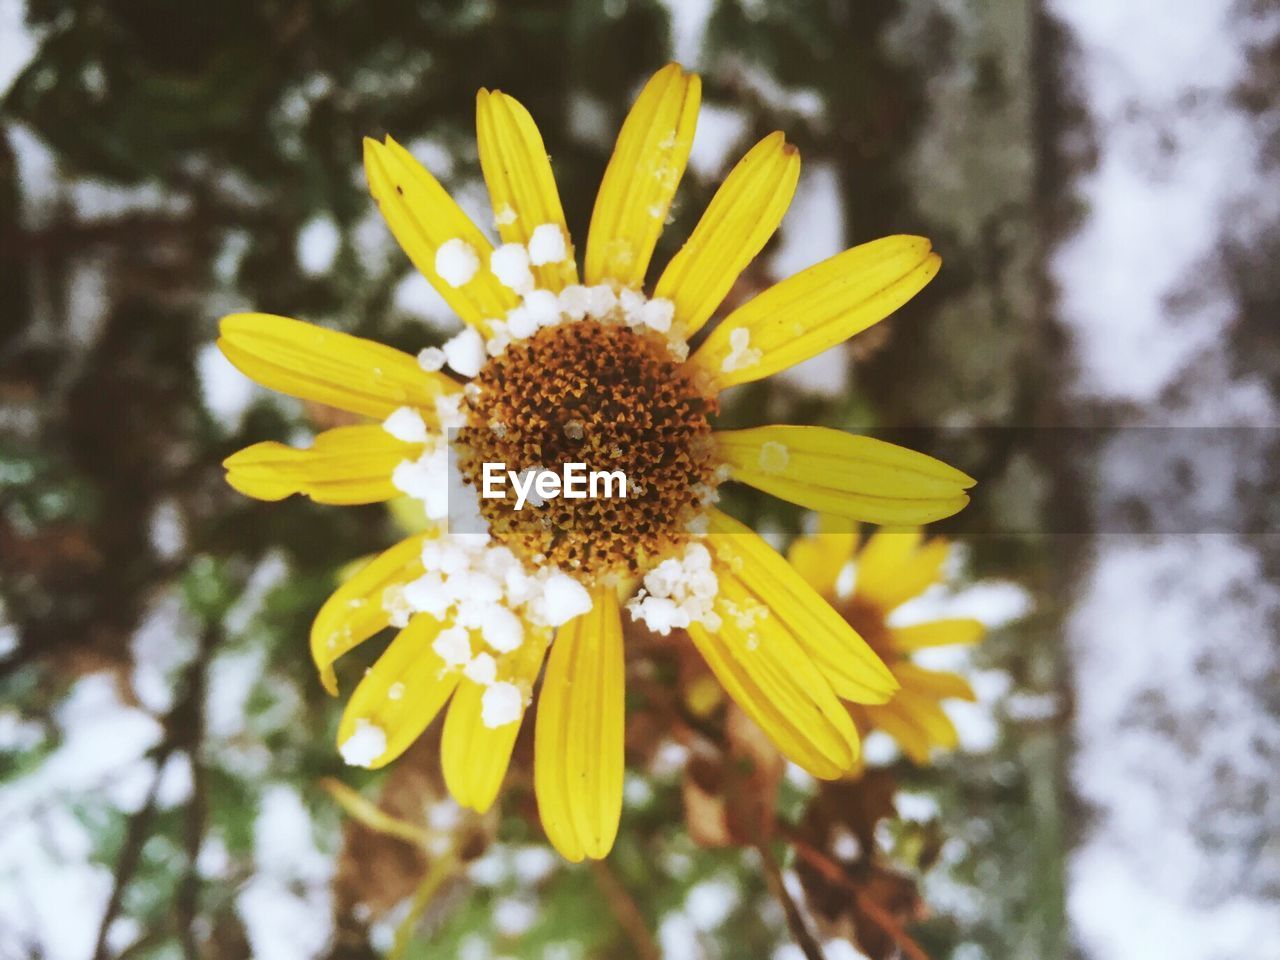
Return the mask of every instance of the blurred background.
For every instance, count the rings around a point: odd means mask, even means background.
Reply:
[[[1280,958],[1280,541],[1274,536],[1280,285],[1280,14],[1264,0],[1002,0],[466,2],[0,0],[0,959],[23,958],[730,958]],[[248,502],[223,485],[219,461],[250,441],[307,438],[330,414],[251,386],[212,347],[217,317],[243,307],[283,313],[416,349],[448,338],[457,322],[396,247],[364,189],[359,138],[393,133],[489,227],[474,143],[474,91],[496,86],[522,100],[540,124],[579,244],[616,129],[644,77],[671,57],[704,74],[704,103],[688,174],[655,265],[677,249],[729,165],[765,132],[783,128],[805,158],[798,195],[778,236],[732,294],[734,300],[855,243],[896,232],[927,234],[945,257],[941,277],[897,315],[845,346],[729,399],[725,423],[812,422],[912,439],[982,479],[972,506],[941,528],[958,543],[950,603],[993,626],[963,664],[979,699],[947,704],[961,746],[919,767],[873,736],[863,780],[829,795],[794,770],[742,778],[733,759],[760,747],[636,639],[631,670],[670,680],[671,704],[630,703],[626,804],[618,846],[603,866],[563,864],[541,840],[523,735],[499,810],[466,818],[445,799],[432,735],[384,774],[343,767],[332,745],[340,703],[324,697],[305,650],[309,622],[344,564],[392,542],[396,511]],[[766,810],[808,827],[820,797],[844,831],[828,852],[840,884],[781,842],[745,843],[741,823]],[[783,544],[796,518],[742,491],[729,504]]]

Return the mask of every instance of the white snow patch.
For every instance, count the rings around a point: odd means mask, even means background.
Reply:
[[[578,580],[564,573],[557,572],[548,578],[543,587],[543,594],[541,598],[541,612],[547,623],[552,626],[559,626],[578,616],[589,612],[593,605],[589,592]]]
[[[461,287],[470,282],[480,268],[480,258],[474,246],[458,237],[447,241],[437,248],[434,264],[435,270],[442,280],[455,288]]]
[[[263,793],[254,826],[255,873],[236,898],[236,909],[244,923],[253,956],[285,960],[313,960],[323,952],[332,934],[330,878],[333,872],[332,860],[316,847],[311,819],[297,792],[283,785],[269,785]]]
[[[158,558],[165,560],[173,560],[181,554],[186,544],[186,524],[179,505],[176,500],[168,497],[159,501],[154,508],[149,519],[149,540]]]
[[[14,827],[0,831],[0,875],[10,896],[0,897],[0,955],[26,956],[38,944],[41,955],[54,960],[69,960],[90,955],[111,886],[110,868],[95,862],[96,837],[73,810],[79,806],[98,820],[106,808],[128,813],[140,809],[155,779],[155,765],[145,755],[164,735],[160,723],[144,711],[124,704],[110,675],[94,674],[79,679],[54,714],[62,741],[37,767],[19,779],[10,780],[0,794],[0,820]],[[20,739],[30,739],[20,723],[10,733]]]
[[[408,443],[425,443],[428,437],[427,427],[419,411],[415,407],[399,407],[387,417],[383,424],[384,430],[396,439]]]
[[[185,611],[180,597],[175,592],[163,596],[148,609],[131,638],[132,672],[132,685],[139,702],[157,715],[172,708],[182,672],[196,655],[197,645],[195,638],[197,628]]]
[[[196,372],[204,405],[214,419],[226,432],[231,433],[238,429],[245,414],[254,401],[263,391],[251,380],[234,367],[214,342],[210,342],[198,347],[195,358]]]
[[[406,274],[393,291],[392,302],[397,309],[426,322],[430,327],[443,333],[457,330],[461,322],[451,308],[427,278],[416,270]]]
[[[490,257],[490,270],[502,284],[523,295],[533,289],[534,282],[530,267],[529,251],[520,243],[507,243],[494,250]]]
[[[699,112],[698,121],[688,163],[691,170],[700,177],[708,179],[724,171],[731,157],[730,152],[743,140],[749,129],[749,119],[743,112],[735,108],[704,103]]]
[[[345,762],[354,766],[368,767],[385,753],[387,748],[387,739],[385,730],[365,719],[356,719],[354,732],[340,745],[340,752]]]
[[[341,235],[336,222],[331,215],[323,214],[311,218],[299,231],[296,244],[296,258],[303,272],[311,276],[321,275],[330,270],[340,247]]]
[[[726,373],[747,369],[759,363],[764,356],[759,349],[750,346],[750,330],[745,327],[736,327],[729,332],[730,351],[724,358],[721,365],[721,370]]]
[[[43,35],[27,27],[24,11],[25,6],[22,0],[0,0],[0,97],[7,93],[11,85],[34,57]]]
[[[784,444],[774,441],[767,441],[761,445],[758,460],[760,469],[767,473],[780,473],[786,469],[790,459],[788,448]]]
[[[438,347],[427,347],[420,351],[417,358],[420,366],[426,372],[433,373],[442,370],[446,362],[447,357],[443,350]]]
[[[479,372],[487,357],[484,341],[479,332],[474,327],[468,326],[443,344],[443,349],[448,365],[459,374],[465,377],[473,377]]]
[[[465,665],[464,672],[466,678],[479,685],[487,687],[495,682],[497,671],[496,662],[492,655],[486,652],[480,652]]]
[[[710,553],[701,542],[694,541],[687,544],[682,556],[666,558],[645,575],[642,588],[625,605],[635,621],[642,622],[651,630],[665,636],[673,629],[683,629],[696,622],[713,631],[720,628],[720,618],[715,609],[718,581],[712,569]]]
[[[432,649],[449,667],[458,667],[467,665],[472,660],[472,651],[469,634],[464,628],[454,626],[442,630],[433,641]],[[412,586],[411,584],[405,587],[407,593]]]
[[[780,382],[796,392],[810,396],[836,398],[846,395],[850,387],[850,364],[848,352],[844,344],[839,344],[795,365],[775,373],[772,378],[773,382]]]
[[[1280,815],[1280,796],[1273,790],[1276,756],[1280,756],[1280,725],[1269,711],[1266,677],[1280,671],[1280,652],[1268,640],[1280,608],[1280,589],[1267,578],[1258,556],[1241,539],[1224,534],[1104,541],[1066,630],[1075,690],[1073,783],[1097,816],[1070,864],[1069,910],[1076,932],[1094,956],[1129,956],[1153,949],[1149,937],[1159,935],[1158,955],[1176,960],[1214,960],[1253,952],[1246,944],[1280,943],[1280,918],[1264,888],[1242,889],[1246,876],[1265,884],[1254,856]]]
[[[720,927],[738,905],[741,898],[737,883],[732,879],[725,877],[714,877],[701,881],[690,888],[686,896],[685,909],[690,920],[699,931],[710,932]]]
[[[488,686],[482,696],[481,720],[487,728],[495,729],[518,721],[522,716],[524,704],[524,695],[519,687],[509,682],[501,681]]]
[[[529,262],[535,267],[564,261],[568,255],[566,240],[563,228],[557,223],[546,223],[538,226],[533,230],[528,243]]]
[[[779,240],[770,263],[773,275],[784,278],[844,251],[846,245],[842,191],[836,166],[826,161],[806,165],[800,177],[794,198],[780,228]]]

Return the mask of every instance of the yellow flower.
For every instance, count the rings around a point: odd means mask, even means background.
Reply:
[[[777,228],[796,186],[800,157],[779,132],[762,139],[734,168],[647,298],[640,290],[689,153],[700,96],[700,80],[671,63],[648,81],[624,123],[593,210],[581,281],[545,147],[529,113],[506,94],[481,90],[477,102],[478,146],[501,246],[495,247],[430,174],[397,142],[365,140],[365,166],[372,195],[405,253],[465,322],[463,333],[415,358],[388,347],[283,317],[241,313],[222,320],[220,345],[235,366],[269,387],[382,421],[326,431],[306,451],[259,443],[227,459],[228,482],[247,495],[274,501],[298,492],[324,503],[369,503],[412,494],[439,526],[393,546],[344,582],[314,620],[310,648],[327,690],[336,694],[335,660],[389,624],[400,632],[353,692],[339,728],[339,747],[347,762],[378,768],[398,756],[448,704],[441,751],[446,782],[459,803],[482,812],[494,802],[545,657],[535,731],[535,788],[542,821],[552,843],[570,860],[607,855],[616,834],[622,798],[624,697],[623,613],[663,633],[684,627],[723,685],[790,758],[818,777],[835,778],[857,763],[859,736],[842,702],[883,703],[897,683],[862,639],[759,536],[714,508],[716,486],[732,478],[809,507],[872,522],[923,523],[952,514],[964,506],[972,479],[932,458],[878,441],[814,427],[780,426],[717,432],[711,426],[720,390],[783,370],[842,341],[895,311],[935,275],[940,260],[923,237],[895,236],[855,247],[767,290],[725,317],[690,355],[687,340],[708,322],[735,280]],[[504,499],[477,498],[484,463],[553,470],[573,460],[626,473],[627,499],[551,500],[522,512]]]
[[[974,644],[986,633],[982,622],[969,618],[942,619],[905,626],[890,625],[890,614],[901,605],[945,579],[943,568],[951,546],[943,537],[924,541],[920,530],[877,531],[856,549],[857,534],[831,531],[798,538],[788,552],[790,563],[818,593],[828,600],[886,664],[901,687],[886,704],[852,704],[849,709],[861,734],[878,729],[890,735],[914,763],[927,764],[932,748],[953,749],[958,745],[956,729],[941,706],[944,699],[976,700],[974,693],[966,678],[951,672],[925,669],[911,661],[913,652],[932,647]],[[841,580],[847,570],[854,574],[852,589],[845,588]]]

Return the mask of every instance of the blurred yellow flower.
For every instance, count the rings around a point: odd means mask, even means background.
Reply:
[[[394,140],[365,140],[365,167],[372,196],[407,256],[465,322],[461,334],[414,357],[386,346],[284,317],[247,312],[222,319],[220,346],[237,368],[274,389],[375,420],[322,432],[309,450],[259,442],[226,460],[228,483],[249,496],[275,501],[296,493],[336,505],[379,502],[406,494],[420,500],[433,527],[392,547],[343,583],[314,620],[310,648],[327,690],[336,694],[335,660],[390,624],[401,631],[354,690],[339,728],[339,748],[348,763],[379,768],[398,756],[446,706],[441,758],[448,787],[460,804],[483,812],[494,802],[544,661],[535,732],[535,786],[542,822],[552,843],[570,860],[605,856],[614,842],[622,800],[624,698],[623,609],[658,633],[685,628],[725,688],[791,759],[818,777],[836,778],[858,762],[859,734],[842,702],[883,703],[897,683],[869,647],[760,537],[714,507],[717,485],[731,478],[811,508],[875,523],[925,523],[963,508],[972,478],[925,455],[871,439],[804,425],[713,431],[720,390],[786,369],[842,341],[895,311],[936,275],[940,261],[924,237],[894,236],[852,248],[765,291],[728,314],[691,354],[689,344],[778,226],[796,188],[800,156],[779,132],[763,138],[730,173],[648,297],[640,291],[689,154],[700,98],[700,79],[671,63],[649,79],[622,127],[591,217],[581,280],[545,146],[528,112],[509,95],[481,90],[477,102],[478,155],[493,204],[496,247],[427,170]],[[624,471],[630,484],[626,500],[555,500],[516,514],[508,501],[476,498],[484,462],[553,470],[572,460]]]
[[[942,537],[924,541],[921,530],[879,530],[858,547],[856,532],[823,532],[796,539],[787,556],[799,574],[831,603],[886,664],[901,687],[886,704],[850,704],[850,711],[861,734],[878,729],[890,735],[914,763],[927,764],[933,748],[954,749],[958,744],[957,731],[941,705],[944,699],[976,700],[974,692],[965,678],[953,672],[926,669],[911,661],[913,652],[932,647],[975,644],[986,632],[983,623],[973,618],[948,618],[902,626],[890,625],[890,615],[900,606],[945,580],[944,566],[952,545]]]

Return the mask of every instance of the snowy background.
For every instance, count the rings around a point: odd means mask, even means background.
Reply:
[[[781,127],[802,150],[805,172],[782,231],[735,293],[739,297],[857,242],[897,231],[929,234],[946,261],[937,283],[885,325],[737,398],[725,421],[784,420],[937,435],[949,458],[982,479],[974,505],[945,528],[963,544],[957,603],[998,628],[966,664],[981,702],[955,705],[963,752],[918,771],[873,741],[867,752],[897,778],[896,815],[877,824],[876,842],[917,877],[928,911],[911,917],[913,937],[932,958],[1280,959],[1280,537],[1261,479],[1273,474],[1280,365],[1279,14],[1248,0],[893,0],[861,5],[713,1],[405,4],[374,17],[333,1],[269,7],[246,1],[196,9],[0,1],[0,874],[0,958],[449,956],[454,957],[801,957],[756,851],[712,846],[691,807],[693,757],[662,730],[635,733],[621,841],[607,872],[563,865],[544,847],[518,772],[501,813],[471,824],[444,798],[428,743],[388,776],[353,776],[331,751],[337,707],[319,692],[305,654],[306,625],[342,564],[386,544],[396,521],[381,511],[252,506],[223,487],[217,462],[248,440],[306,438],[327,416],[249,385],[212,346],[216,317],[246,305],[329,323],[415,349],[455,330],[444,304],[398,252],[362,187],[359,136],[392,131],[487,223],[470,122],[475,88],[496,85],[525,101],[544,128],[572,226],[581,233],[622,111],[644,77],[670,55],[705,73],[704,108],[675,220],[655,261],[674,250],[728,166],[758,136]],[[358,831],[325,783],[337,777],[456,851],[461,865],[417,914],[414,904],[441,853]],[[860,956],[840,924],[828,922],[785,858],[780,875],[830,960]],[[794,519],[745,494],[731,505],[767,530],[793,529]],[[1132,431],[1172,428],[1135,463]],[[813,785],[793,772],[781,786],[798,803]],[[1083,447],[1054,440],[1063,426],[1097,438]]]

